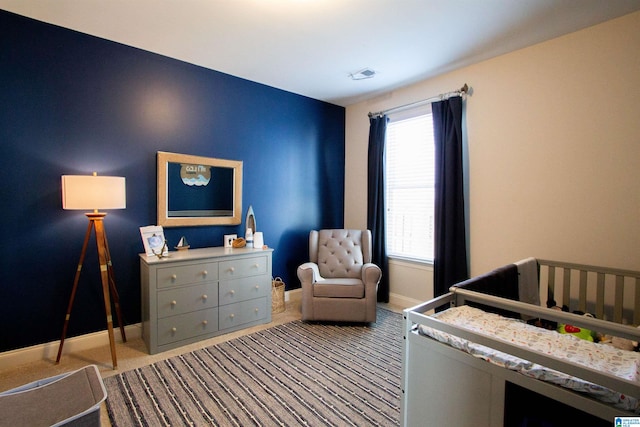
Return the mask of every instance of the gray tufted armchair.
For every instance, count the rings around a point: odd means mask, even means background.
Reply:
[[[376,322],[377,287],[382,274],[380,268],[371,262],[372,250],[371,230],[328,229],[330,230],[311,231],[309,237],[309,253],[310,261],[299,266],[297,270],[297,274],[302,286],[302,320],[344,321],[355,322]]]

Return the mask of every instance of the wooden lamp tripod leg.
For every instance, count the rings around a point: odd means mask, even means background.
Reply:
[[[69,322],[70,317],[78,285],[83,263],[86,255],[86,251],[93,226],[93,221],[89,221],[89,222],[85,236],[80,257],[75,275],[71,294],[66,313],[62,334],[56,360],[56,364],[58,364],[60,360]]]
[[[114,369],[117,369],[117,361],[114,335],[113,328],[113,320],[111,310],[109,279],[109,273],[107,259],[107,249],[105,246],[105,236],[102,218],[98,218],[93,220],[95,229],[102,285],[105,310],[112,360]]]
[[[116,289],[110,253],[103,222],[103,218],[105,214],[96,213],[87,215],[89,219],[89,223],[85,237],[80,258],[74,279],[72,291],[67,310],[61,339],[55,364],[59,363],[72,309],[87,248],[92,229],[95,230],[97,248],[99,261],[103,295],[107,325],[113,368],[117,369],[117,360],[111,308],[110,293],[112,293],[123,342],[126,342],[126,337],[120,309],[119,297]]]
[[[123,342],[127,342],[125,331],[124,324],[121,313],[119,295],[117,291],[115,281],[111,256],[107,239],[106,231],[103,227],[104,241],[104,245],[106,256],[107,265],[109,281],[110,288],[118,321],[119,326]]]

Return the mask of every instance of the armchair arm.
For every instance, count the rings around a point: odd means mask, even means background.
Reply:
[[[376,303],[378,298],[377,295],[378,285],[382,276],[382,271],[376,264],[370,263],[365,263],[362,268],[362,279],[365,289],[365,293],[366,317],[367,321],[375,321],[376,317]]]
[[[318,281],[323,280],[319,273],[319,269],[316,263],[308,262],[299,266],[297,270],[297,275],[301,283],[303,290],[306,285],[310,285]]]
[[[302,295],[301,305],[302,319],[305,320],[314,319],[313,288],[313,284],[320,280],[323,280],[320,275],[318,265],[313,262],[307,262],[300,265],[297,269],[297,275],[301,283]]]
[[[362,274],[361,279],[365,285],[365,293],[369,293],[371,288],[374,293],[377,291],[377,286],[380,281],[382,276],[382,272],[380,268],[376,264],[370,263],[365,263],[362,268]]]

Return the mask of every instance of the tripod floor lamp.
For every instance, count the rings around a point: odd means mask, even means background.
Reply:
[[[102,209],[125,209],[126,202],[125,177],[99,176],[94,172],[93,176],[67,175],[62,175],[62,202],[64,210],[94,210],[85,214],[88,218],[89,222],[74,280],[71,294],[66,314],[60,343],[56,360],[59,363],[83,264],[89,240],[93,231],[95,231],[104,303],[113,368],[117,369],[117,361],[111,309],[111,296],[114,303],[123,342],[127,342],[120,309],[119,297],[116,289],[110,252],[103,222],[106,213],[98,211]]]

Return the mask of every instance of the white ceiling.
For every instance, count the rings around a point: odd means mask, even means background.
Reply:
[[[302,95],[346,106],[423,79],[609,20],[640,9],[640,0],[0,0],[1,9],[150,51]],[[364,68],[370,68],[378,72],[374,78],[354,82],[348,75]]]

